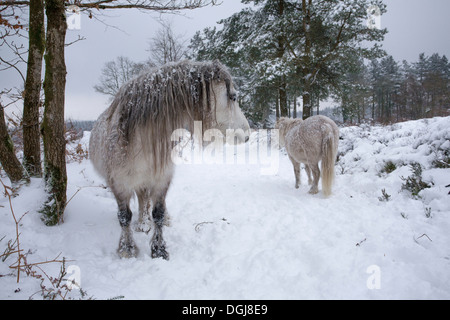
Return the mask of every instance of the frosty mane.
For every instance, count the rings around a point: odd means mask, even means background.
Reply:
[[[212,102],[215,97],[213,87],[213,82],[225,82],[227,93],[231,99],[232,78],[226,67],[217,61],[209,62],[201,62],[183,61],[176,63],[171,63],[158,68],[154,68],[140,75],[127,83],[120,89],[111,105],[108,117],[109,120],[114,114],[120,115],[119,122],[120,132],[124,141],[129,142],[133,139],[135,130],[145,127],[150,128],[153,133],[166,133],[170,134],[174,129],[192,125],[194,120],[203,120],[206,125],[216,120],[212,108]]]

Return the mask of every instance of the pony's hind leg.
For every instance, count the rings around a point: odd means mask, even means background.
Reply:
[[[317,194],[318,192],[318,184],[320,177],[320,170],[317,162],[314,164],[309,164],[309,168],[311,171],[313,178],[313,183],[309,191],[310,194]]]

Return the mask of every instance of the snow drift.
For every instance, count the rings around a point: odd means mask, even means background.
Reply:
[[[120,259],[116,254],[120,231],[114,197],[95,173],[89,160],[68,163],[68,198],[74,195],[67,206],[63,224],[49,228],[42,224],[37,212],[43,196],[42,180],[34,179],[11,201],[16,216],[23,216],[20,225],[20,245],[27,253],[28,263],[53,259],[57,256],[67,258],[68,276],[76,277],[87,296],[99,299],[120,297],[126,299],[450,299],[450,293],[450,203],[450,168],[445,168],[450,152],[450,117],[405,122],[389,126],[356,126],[342,128],[333,194],[329,198],[307,194],[306,174],[302,170],[302,185],[296,190],[292,166],[284,151],[280,151],[277,170],[269,174],[261,174],[261,162],[239,161],[235,164],[217,163],[191,163],[180,161],[166,201],[172,224],[165,231],[166,242],[172,256],[169,261],[150,258],[149,235],[135,232],[135,240],[141,249],[138,258]],[[42,299],[40,281],[23,273],[19,283],[10,267],[16,257],[12,254],[0,263],[0,299]],[[7,197],[0,198],[0,250],[5,251],[9,239],[15,239],[15,227]],[[415,196],[403,187],[406,178],[412,175],[411,163],[420,163],[422,170],[421,179],[429,185]],[[60,264],[50,263],[40,267],[50,277],[59,274]],[[255,149],[257,139],[267,137],[255,132],[247,144],[248,153]],[[78,143],[86,149],[90,137],[87,131]],[[67,296],[76,299],[86,297],[73,289]],[[137,214],[137,200],[131,203],[135,221]]]

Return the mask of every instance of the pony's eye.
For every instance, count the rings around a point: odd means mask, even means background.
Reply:
[[[237,97],[237,95],[235,94],[230,94],[229,98],[231,99],[229,100],[236,101]]]

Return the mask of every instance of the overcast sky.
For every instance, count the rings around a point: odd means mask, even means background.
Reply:
[[[66,48],[67,79],[66,90],[66,117],[78,120],[95,120],[101,112],[108,107],[108,98],[94,91],[93,86],[99,82],[101,70],[105,62],[110,61],[121,55],[128,57],[134,61],[142,61],[147,59],[148,55],[149,39],[154,36],[159,27],[158,19],[162,18],[168,21],[172,21],[175,33],[183,35],[186,39],[190,39],[195,31],[214,26],[217,21],[239,11],[244,7],[239,0],[223,0],[222,6],[210,7],[184,12],[184,16],[167,14],[162,16],[158,14],[145,13],[135,10],[117,10],[98,17],[102,22],[96,19],[89,19],[86,15],[81,16],[80,30],[67,30],[67,42],[74,40],[80,35],[87,38]],[[398,61],[406,60],[410,62],[416,61],[421,51],[428,55],[436,52],[450,58],[450,19],[448,18],[450,10],[450,0],[385,0],[388,12],[381,17],[381,28],[387,28],[389,32],[386,36],[383,45],[386,51]],[[0,75],[0,88],[4,87],[19,79],[12,79],[14,73],[5,74],[3,71]]]
[[[149,41],[161,26],[159,21],[162,19],[171,22],[175,33],[188,40],[194,35],[197,30],[216,25],[216,21],[230,16],[244,7],[239,0],[225,0],[221,6],[203,8],[190,11],[184,11],[181,15],[169,14],[162,15],[134,10],[122,10],[110,12],[106,16],[98,17],[102,22],[82,16],[80,31],[68,30],[68,37],[76,38],[79,34],[87,39],[81,41],[68,48],[66,52],[67,69],[68,73],[66,97],[66,117],[77,119],[96,118],[108,105],[108,98],[94,91],[93,86],[99,83],[100,72],[105,62],[113,60],[120,55],[125,56],[136,62],[147,60],[149,56]]]

